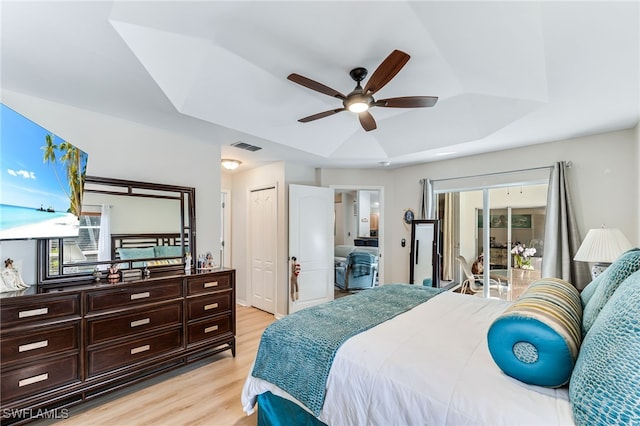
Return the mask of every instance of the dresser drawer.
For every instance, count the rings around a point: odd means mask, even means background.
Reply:
[[[50,328],[47,330],[41,330],[29,332],[25,332],[16,335],[4,336],[0,340],[0,345],[2,364],[14,361],[25,361],[36,357],[40,357],[59,352],[71,350],[77,350],[79,347],[79,322],[63,326]]]
[[[0,311],[0,327],[5,328],[12,326],[16,326],[33,323],[39,321],[45,321],[68,316],[80,316],[79,294],[74,294],[61,297],[52,298],[43,296],[43,300],[38,300],[38,297],[31,298],[26,302],[22,302],[14,304],[3,301],[3,305]]]
[[[42,362],[37,365],[29,366],[10,371],[3,371],[1,375],[1,382],[0,386],[3,403],[15,399],[55,388],[64,385],[79,382],[78,365],[78,355],[73,355],[53,360]]]
[[[182,328],[176,329],[157,334],[146,338],[98,349],[88,351],[88,374],[91,376],[127,365],[133,364],[158,355],[182,348]]]
[[[189,277],[187,283],[188,290],[186,294],[191,295],[201,293],[210,292],[222,289],[227,289],[231,287],[231,275],[228,273],[221,273],[217,274],[208,274],[201,277]]]
[[[152,329],[174,325],[180,325],[182,322],[182,301],[178,300],[167,304],[156,306],[143,308],[124,315],[120,315],[113,317],[103,317],[87,320],[88,334],[87,344],[91,345],[117,338],[132,335]]]
[[[180,297],[182,296],[182,280],[175,280],[169,282],[150,285],[138,285],[106,291],[92,292],[87,294],[87,312],[118,308],[144,303],[158,301]]]
[[[223,334],[232,332],[231,319],[230,315],[223,316],[202,321],[188,325],[188,344],[196,343],[205,340],[212,339]]]
[[[228,311],[231,309],[232,297],[232,291],[227,291],[223,293],[207,296],[203,296],[187,299],[187,306],[188,320],[194,320],[210,316],[218,315]]]

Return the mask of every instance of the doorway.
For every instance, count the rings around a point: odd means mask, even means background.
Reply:
[[[334,189],[334,213],[335,217],[334,228],[334,236],[335,246],[358,247],[369,247],[369,250],[377,250],[378,263],[377,270],[377,276],[378,284],[384,283],[384,274],[382,258],[384,243],[384,187],[380,186],[352,185],[333,185],[329,187]]]

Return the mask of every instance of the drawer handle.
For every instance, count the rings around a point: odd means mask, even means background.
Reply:
[[[143,293],[139,293],[131,294],[130,299],[133,300],[141,299],[150,297],[150,292],[141,292]]]
[[[150,349],[150,345],[145,345],[131,349],[131,355],[147,351]]]
[[[48,380],[48,373],[44,373],[39,375],[24,379],[19,381],[19,387],[21,387],[36,383],[43,381]]]
[[[133,321],[130,323],[130,327],[132,328],[150,323],[150,318],[145,318],[139,320]]]
[[[219,304],[217,303],[212,303],[214,304],[209,304],[204,306],[204,310],[208,310],[218,308]]]
[[[31,310],[19,312],[19,318],[23,318],[42,315],[48,314],[48,308],[43,308]]]
[[[218,330],[219,326],[218,325],[214,325],[216,326],[213,326],[205,328],[204,332],[207,333]]]
[[[44,340],[42,341],[36,342],[19,346],[19,352],[24,352],[36,349],[43,348],[48,346],[48,340]]]
[[[218,282],[216,281],[212,282],[208,282],[204,284],[204,288],[216,287],[218,286]]]

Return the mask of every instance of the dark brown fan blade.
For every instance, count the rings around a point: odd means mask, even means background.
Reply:
[[[410,58],[409,55],[399,50],[394,50],[378,67],[368,81],[364,89],[364,93],[369,92],[373,94],[380,90],[384,86],[400,71]]]
[[[326,117],[337,113],[346,110],[346,108],[338,108],[340,109],[336,109],[323,112],[299,119],[298,121],[304,123]]]
[[[346,97],[341,93],[325,85],[300,75],[295,73],[291,73],[287,78],[289,80],[308,88],[324,94],[344,100]]]
[[[435,105],[439,97],[425,96],[411,96],[407,97],[400,97],[378,100],[372,105],[374,106],[398,108],[410,108],[431,107]]]
[[[365,131],[368,131],[375,130],[377,127],[376,123],[373,117],[368,111],[365,111],[358,114],[360,122]]]

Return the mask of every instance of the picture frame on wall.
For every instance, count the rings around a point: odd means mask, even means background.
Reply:
[[[511,228],[527,229],[531,228],[532,220],[532,214],[513,214],[511,217]],[[507,228],[508,224],[508,220],[506,215],[490,215],[490,228]],[[478,213],[478,228],[483,228],[483,218],[482,213],[480,210]]]

